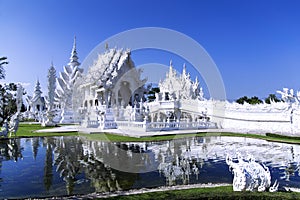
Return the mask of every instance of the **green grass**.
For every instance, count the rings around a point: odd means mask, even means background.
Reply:
[[[174,190],[158,192],[153,192],[124,196],[111,197],[106,199],[112,200],[116,199],[127,200],[132,200],[155,199],[163,199],[161,200],[170,199],[174,200],[179,199],[230,199],[235,200],[244,199],[248,200],[257,199],[271,200],[286,199],[300,199],[300,193],[282,192],[277,192],[273,193],[267,192],[232,192],[232,186],[220,186],[222,187],[206,188],[185,189],[183,190]]]
[[[79,135],[87,139],[92,140],[99,140],[117,142],[140,142],[155,141],[159,141],[177,139],[182,138],[199,136],[202,137],[206,135],[206,133],[190,134],[170,135],[155,136],[149,137],[136,138],[134,137],[124,136],[113,134],[108,133],[92,134],[87,134],[79,133]]]
[[[279,135],[273,134],[267,134],[266,136],[262,135],[250,134],[232,133],[228,132],[223,132],[225,133],[203,133],[191,134],[169,135],[155,136],[149,137],[145,137],[139,138],[124,136],[113,134],[106,133],[98,134],[84,134],[80,133],[80,136],[90,140],[99,140],[117,142],[138,142],[157,141],[170,140],[174,139],[199,136],[197,137],[212,136],[226,136],[239,137],[243,137],[259,139],[263,139],[269,141],[280,142],[296,144],[300,144],[300,138],[284,136],[283,137]]]
[[[33,131],[43,129],[49,129],[49,127],[43,127],[39,124],[26,124],[20,123],[19,126],[18,130],[16,134],[16,137],[37,137],[54,136],[63,136],[61,135],[67,136],[78,135],[78,133],[77,132],[65,133],[37,133]],[[15,137],[14,135],[11,137]]]
[[[225,132],[227,133],[221,133],[221,136],[227,136],[244,137],[260,139],[263,139],[269,141],[280,142],[285,143],[296,144],[300,144],[300,139],[299,137],[287,136],[283,136],[276,134],[265,133],[267,134],[265,136],[263,135],[249,134],[233,133],[229,133]]]
[[[88,134],[72,132],[58,133],[51,132],[47,133],[37,133],[33,131],[43,129],[49,129],[49,127],[43,127],[38,124],[25,124],[21,123],[17,132],[16,137],[36,137],[41,136],[39,137],[52,136],[70,136],[79,135],[87,139],[92,140],[99,140],[117,142],[137,142],[158,141],[169,140],[189,137],[193,137],[198,136],[198,137],[211,136],[225,136],[244,137],[260,139],[263,139],[268,141],[283,142],[285,143],[300,144],[300,137],[284,136],[276,134],[267,133],[266,135],[246,134],[225,132],[223,133],[204,133],[190,134],[170,135],[166,135],[147,137],[138,138],[106,133],[96,134]]]

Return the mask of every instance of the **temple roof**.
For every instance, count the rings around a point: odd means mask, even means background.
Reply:
[[[134,65],[130,57],[130,50],[117,49],[113,48],[115,49],[108,49],[105,53],[101,54],[99,54],[93,65],[89,68],[85,81],[85,83],[90,83],[95,84],[99,86],[105,83],[114,79],[120,74],[119,72],[124,65],[128,66],[128,67],[133,69]]]

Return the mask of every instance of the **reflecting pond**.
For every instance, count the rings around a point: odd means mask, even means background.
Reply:
[[[14,198],[37,197],[58,196],[76,194],[86,194],[94,192],[111,192],[119,190],[124,190],[144,188],[150,188],[169,185],[204,183],[232,183],[233,176],[225,161],[226,154],[235,155],[239,152],[246,157],[249,154],[253,155],[257,162],[264,163],[270,170],[272,178],[272,184],[276,179],[280,182],[279,189],[284,186],[299,187],[300,179],[299,174],[300,146],[289,144],[272,142],[256,139],[220,136],[212,137],[194,137],[156,142],[110,142],[86,140],[80,137],[57,137],[33,138],[6,140],[0,140],[0,198]]]

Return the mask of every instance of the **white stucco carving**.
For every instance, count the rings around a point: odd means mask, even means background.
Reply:
[[[78,61],[78,59],[76,47],[76,38],[75,36],[74,41],[73,48],[71,53],[70,62],[65,66],[64,67],[64,71],[60,72],[60,76],[57,79],[57,86],[56,90],[55,99],[59,104],[61,107],[61,118],[60,123],[74,123],[73,108],[73,102],[72,102],[74,86],[76,80],[80,77],[83,72],[83,69],[79,67],[81,65]]]
[[[264,164],[260,164],[255,161],[252,155],[248,155],[248,159],[243,159],[241,155],[238,153],[237,159],[234,160],[233,158],[228,155],[226,157],[226,163],[229,165],[230,169],[234,175],[233,184],[233,191],[260,191],[260,192],[268,190],[271,192],[273,192],[277,191],[279,185],[276,180],[273,186],[271,188],[271,175],[269,169]]]
[[[56,124],[56,122],[54,120],[55,114],[56,116],[55,103],[55,99],[56,81],[56,71],[52,62],[51,66],[48,71],[48,77],[47,75],[48,81],[48,98],[46,98],[46,102],[47,108],[45,115],[46,115],[46,118],[42,123],[43,126],[55,126]]]

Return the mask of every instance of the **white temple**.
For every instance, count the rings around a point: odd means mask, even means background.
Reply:
[[[192,105],[204,100],[202,90],[197,79],[193,83],[184,65],[182,75],[177,75],[170,61],[170,68],[165,80],[159,83],[160,93],[156,93],[156,98],[154,102],[148,102],[144,94],[146,90],[144,86],[146,80],[141,80],[141,70],[135,68],[134,64],[131,58],[129,50],[115,49],[108,49],[105,53],[98,56],[98,58],[89,69],[87,74],[83,76],[81,81],[78,82],[78,100],[81,96],[80,114],[84,118],[82,125],[89,128],[109,129],[116,128],[122,128],[144,131],[174,130],[183,129],[193,129],[213,127],[216,125],[209,122],[207,117],[205,108],[197,106],[196,110]]]
[[[117,49],[109,49],[104,54],[100,54],[94,64],[89,69],[87,74],[82,77],[78,84],[78,99],[81,98],[80,107],[80,112],[84,119],[83,125],[87,127],[98,127],[102,129],[113,128],[117,128],[115,121],[120,120],[130,119],[134,118],[134,121],[138,121],[142,120],[141,115],[132,116],[132,113],[125,112],[134,108],[140,107],[142,105],[137,105],[140,100],[144,101],[144,89],[143,87],[146,81],[140,79],[141,71],[135,68],[135,66],[131,58],[129,50]]]
[[[98,56],[84,74],[78,59],[76,47],[76,37],[74,42],[69,63],[64,68],[57,79],[55,94],[55,108],[60,108],[60,116],[52,116],[61,123],[70,123],[79,122],[83,127],[101,130],[106,129],[119,129],[143,131],[157,131],[217,128],[230,132],[253,133],[263,134],[268,133],[274,133],[286,135],[300,135],[300,93],[286,88],[277,92],[282,95],[283,102],[275,102],[252,105],[246,103],[242,105],[234,102],[205,99],[202,88],[197,78],[193,82],[184,64],[181,74],[175,71],[171,62],[165,79],[159,82],[160,92],[155,94],[155,101],[149,102],[147,98],[147,90],[145,86],[146,80],[141,79],[141,69],[137,69],[132,59],[130,50],[111,48],[106,47],[106,51]],[[41,94],[40,85],[37,81],[33,97],[27,97],[28,109],[33,116],[45,110],[45,101]]]
[[[40,83],[38,79],[35,86],[35,87],[33,96],[27,96],[26,99],[28,107],[27,108],[27,118],[34,119],[41,121],[42,116],[41,116],[43,111],[45,111],[46,107],[45,103],[45,99],[42,95],[42,93]]]
[[[255,104],[257,105],[231,103],[226,101],[210,100],[206,100],[203,95],[198,79],[193,82],[184,64],[181,75],[174,70],[171,62],[166,78],[159,83],[160,92],[155,94],[155,100],[149,103],[143,93],[145,80],[140,80],[140,75],[141,71],[135,68],[130,56],[130,50],[125,50],[109,49],[105,53],[98,56],[98,58],[89,69],[87,74],[78,83],[80,104],[79,108],[81,116],[83,120],[82,125],[89,128],[109,129],[114,128],[130,130],[147,131],[156,131],[198,129],[217,128],[231,132],[254,133],[263,134],[267,133],[290,134],[295,134],[300,133],[300,110],[299,101],[294,94],[286,89],[281,93],[286,102]]]

